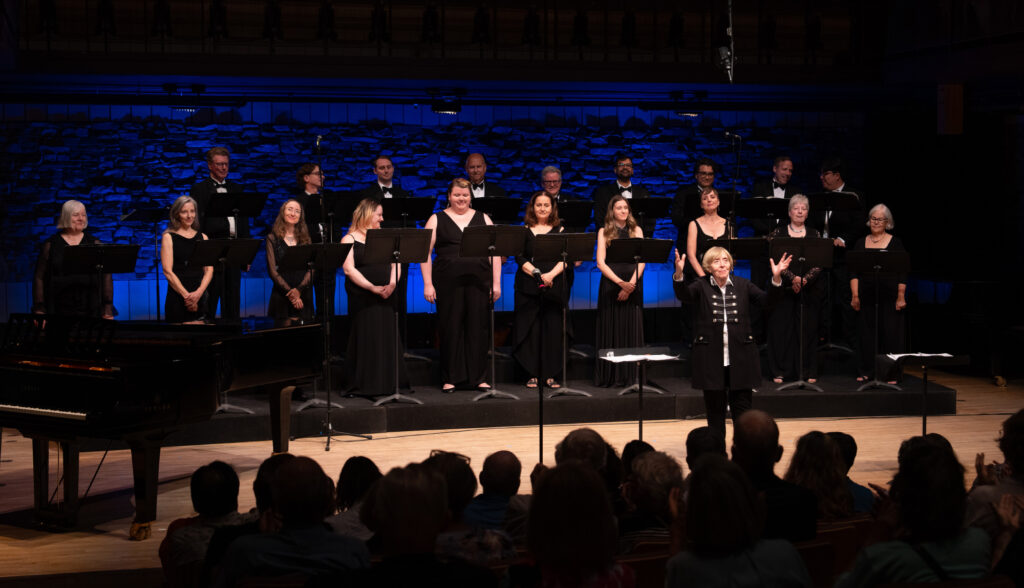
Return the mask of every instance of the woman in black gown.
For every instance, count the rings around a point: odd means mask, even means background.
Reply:
[[[267,315],[283,326],[312,320],[313,311],[313,271],[306,269],[279,271],[278,266],[279,262],[285,255],[288,247],[310,244],[311,240],[301,204],[295,199],[289,199],[282,206],[270,232],[265,239],[268,273],[273,285],[268,305]]]
[[[408,387],[408,378],[403,358],[404,352],[396,327],[397,299],[396,288],[402,267],[386,263],[369,264],[364,261],[367,231],[380,228],[383,217],[382,205],[371,199],[361,201],[354,212],[350,229],[340,242],[352,244],[352,248],[343,265],[351,326],[346,355],[346,368],[350,392],[371,395],[382,395],[394,392],[396,360],[398,364],[399,386]]]
[[[816,383],[818,374],[816,339],[820,306],[824,293],[824,280],[819,279],[821,267],[799,268],[794,265],[793,269],[801,271],[799,275],[788,269],[782,273],[784,295],[768,317],[767,341],[769,370],[775,383],[780,384],[787,380],[794,380],[801,377],[799,366],[801,317],[799,308],[803,303],[803,375],[809,383]],[[819,238],[821,233],[805,224],[809,214],[809,199],[801,194],[795,194],[789,199],[788,214],[791,221],[774,229],[768,236],[769,241],[776,238]]]
[[[686,257],[689,263],[684,274],[685,281],[689,282],[699,277],[704,277],[706,273],[701,264],[704,254],[710,246],[710,240],[727,237],[729,227],[727,219],[720,216],[718,212],[720,201],[716,190],[711,189],[701,194],[700,199],[700,204],[703,214],[691,221],[688,226],[687,238]]]
[[[553,261],[533,262],[535,235],[563,232],[556,204],[545,192],[539,192],[530,199],[523,224],[530,229],[523,254],[517,257],[519,268],[515,276],[515,337],[514,356],[530,377],[525,386],[536,389],[539,377],[545,379],[545,385],[551,388],[561,388],[555,378],[561,373],[563,356],[562,309],[568,298],[569,291],[563,275],[563,263]]]
[[[63,256],[69,247],[100,244],[99,240],[86,232],[88,221],[85,206],[77,200],[68,200],[63,204],[57,226],[59,231],[42,243],[33,280],[33,312],[55,314],[101,317],[107,319],[113,319],[113,288],[110,274],[103,274],[102,279],[94,274],[67,273]]]
[[[874,274],[860,274],[850,271],[851,305],[854,310],[859,312],[860,334],[859,351],[860,359],[857,381],[863,382],[872,378],[875,372],[875,342],[877,337],[879,354],[905,352],[905,308],[906,274],[879,274],[877,283]],[[870,233],[856,242],[851,250],[865,250],[906,251],[900,239],[886,231],[894,229],[893,213],[883,204],[879,204],[870,209],[868,224]],[[877,307],[879,333],[875,332],[876,286],[878,294]],[[890,373],[885,377],[891,383],[896,383],[896,373]]]
[[[602,230],[597,233],[596,263],[602,275],[599,286],[598,317],[596,332],[597,349],[639,347],[644,343],[642,312],[643,297],[642,280],[645,264],[621,263],[606,263],[606,249],[615,238],[643,238],[642,228],[638,226],[631,212],[628,201],[619,194],[610,199]],[[603,387],[628,386],[636,383],[636,365],[632,363],[621,364],[597,360],[595,368],[595,385]]]
[[[171,205],[168,228],[162,235],[160,256],[163,271],[168,283],[168,290],[165,300],[165,318],[167,322],[178,323],[202,322],[205,318],[207,289],[212,279],[213,271],[212,266],[190,267],[188,260],[194,250],[197,243],[208,238],[199,229],[195,200],[188,196],[181,196]]]
[[[448,208],[431,216],[424,227],[433,230],[431,246],[437,257],[420,265],[424,283],[424,297],[428,302],[437,304],[437,314],[440,343],[442,392],[452,393],[456,386],[489,390],[491,386],[486,383],[489,328],[488,320],[489,304],[488,293],[493,289],[493,301],[497,302],[501,293],[501,258],[460,258],[459,253],[463,231],[466,227],[493,224],[487,215],[471,208],[472,195],[469,180],[457,177],[448,187]]]

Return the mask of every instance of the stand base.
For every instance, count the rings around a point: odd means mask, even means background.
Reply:
[[[856,388],[858,392],[870,389],[884,389],[902,391],[900,386],[880,381],[876,379],[873,379]]]
[[[495,388],[493,388],[484,391],[473,398],[472,401],[475,402],[489,398],[502,398],[506,399],[519,400],[520,398],[514,394],[501,391]]]
[[[405,352],[403,355],[403,359],[408,360],[412,360],[423,361],[429,363],[433,362],[431,359],[424,356],[416,355],[411,353]]]
[[[845,346],[834,343],[828,342],[823,344],[818,347],[818,351],[843,351],[841,352],[852,354],[853,350]]]
[[[782,391],[792,389],[807,389],[819,392],[824,392],[824,389],[816,385],[801,379],[793,382],[783,384],[776,389],[776,391]]]
[[[219,405],[214,414],[255,414],[252,410],[225,402]]]
[[[512,356],[499,351],[493,351],[493,357],[504,359],[511,359]],[[491,352],[489,352],[488,355],[491,356]]]
[[[591,393],[584,391],[564,386],[557,389],[551,389],[555,391],[546,397],[550,399],[560,396],[575,396],[592,397]]]
[[[585,352],[575,349],[571,348],[568,350],[568,354],[577,357],[586,359],[593,357],[593,356]]]
[[[321,407],[326,408],[328,405],[326,401],[314,398],[305,402],[296,409],[296,412],[300,412],[309,408],[319,408]],[[332,401],[329,405],[333,408],[343,409],[343,406]]]
[[[375,406],[379,406],[391,402],[403,402],[413,404],[422,405],[423,402],[415,398],[410,397],[397,392],[377,400],[372,404]]]
[[[640,388],[639,384],[634,384],[622,389],[616,394],[619,396],[623,396],[632,393],[638,393]],[[645,392],[650,391],[662,395],[666,395],[665,391],[651,384],[645,384],[643,388]]]
[[[373,435],[338,431],[333,428],[329,422],[325,420],[322,426],[320,437],[327,436],[327,444],[324,451],[330,451],[330,439],[334,436],[349,436],[361,438],[367,440],[371,440]]]

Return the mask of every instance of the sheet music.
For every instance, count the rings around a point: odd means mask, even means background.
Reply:
[[[904,354],[887,354],[887,357],[895,361],[902,357],[939,357],[952,358],[953,356],[947,353],[906,353]]]
[[[616,355],[600,356],[600,359],[616,363],[646,361],[657,361],[676,360],[680,357],[661,354],[635,354],[631,355]]]

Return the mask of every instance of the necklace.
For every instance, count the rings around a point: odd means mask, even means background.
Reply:
[[[804,234],[806,230],[805,227],[803,227],[799,229],[794,228],[792,224],[790,222],[789,227],[790,232],[797,234]]]
[[[877,237],[873,236],[874,235],[869,235],[869,241],[876,244],[881,242],[885,239],[886,235],[884,232],[883,234]]]

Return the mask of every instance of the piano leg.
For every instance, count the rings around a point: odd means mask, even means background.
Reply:
[[[137,437],[126,439],[131,450],[135,497],[136,503],[136,515],[130,529],[130,537],[134,540],[145,540],[151,535],[151,523],[155,520],[157,512],[157,501],[159,470],[159,460],[162,441],[164,436],[158,437]]]
[[[287,452],[289,448],[291,399],[295,386],[287,386],[278,390],[270,385],[269,390],[269,399],[271,419],[273,452],[274,454]]]
[[[76,440],[56,440],[63,457],[63,475],[64,497],[63,504],[50,505],[49,468],[49,451],[51,439],[32,436],[34,491],[34,513],[37,519],[44,523],[74,526],[77,522],[79,503],[78,491],[79,469],[79,446]]]

